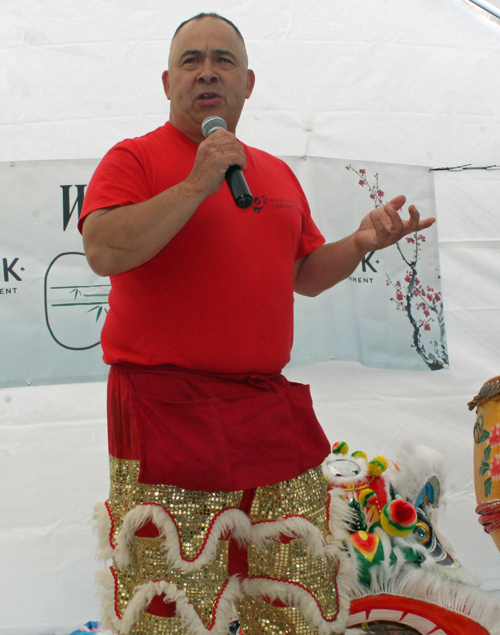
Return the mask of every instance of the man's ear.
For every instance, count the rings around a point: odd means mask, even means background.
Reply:
[[[169,76],[169,71],[165,70],[162,75],[162,81],[164,89],[167,99],[170,99],[170,95]]]
[[[255,83],[255,74],[253,70],[249,69],[247,71],[247,84],[246,99],[247,99],[251,96]]]

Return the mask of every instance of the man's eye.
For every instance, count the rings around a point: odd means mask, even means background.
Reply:
[[[231,59],[222,57],[217,60],[221,63],[228,63],[232,64],[233,63]]]
[[[184,60],[184,64],[194,64],[198,62],[197,58],[192,57],[194,58],[187,58]]]

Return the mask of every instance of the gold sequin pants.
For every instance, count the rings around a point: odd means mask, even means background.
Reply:
[[[172,486],[138,483],[139,461],[111,458],[111,488],[109,500],[96,508],[103,558],[113,558],[113,565],[101,574],[104,626],[114,632],[126,635],[183,635],[188,631],[197,635],[224,635],[237,610],[244,635],[310,635],[314,633],[325,635],[343,632],[348,609],[338,589],[342,554],[332,537],[332,505],[328,503],[327,488],[319,467],[294,479],[248,491],[214,492],[186,490]]]

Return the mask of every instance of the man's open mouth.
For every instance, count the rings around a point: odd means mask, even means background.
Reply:
[[[211,100],[220,97],[217,93],[207,92],[208,93],[203,93],[198,96],[198,99],[205,100]]]

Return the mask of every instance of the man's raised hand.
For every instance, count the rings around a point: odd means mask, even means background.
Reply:
[[[239,165],[243,170],[246,166],[246,159],[243,148],[234,134],[220,128],[214,132],[199,145],[192,171],[184,181],[184,186],[197,191],[203,191],[207,197],[219,191],[228,169],[231,165]]]
[[[364,254],[387,247],[395,243],[408,234],[423,230],[431,226],[435,221],[433,217],[422,220],[418,211],[414,205],[409,206],[409,220],[403,220],[398,212],[406,202],[405,196],[399,195],[383,206],[372,211],[364,217],[358,229],[353,236],[356,247],[360,253]]]

